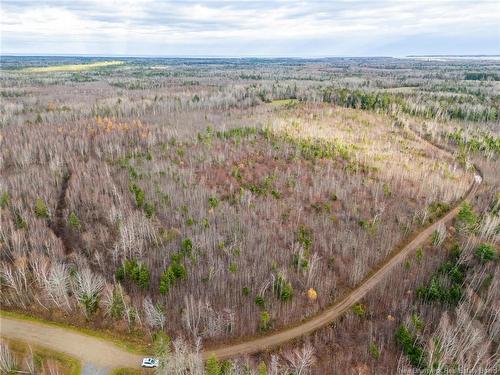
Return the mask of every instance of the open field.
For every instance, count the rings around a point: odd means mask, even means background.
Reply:
[[[121,61],[102,61],[104,62],[99,62],[84,64],[76,64],[60,65],[41,67],[37,67],[25,68],[21,71],[28,73],[39,73],[62,72],[75,72],[91,70],[107,67],[116,66],[124,63]]]
[[[236,64],[224,59],[125,59],[121,61],[47,60],[6,58],[2,59],[0,123],[0,273],[2,308],[91,329],[114,332],[117,337],[157,344],[159,331],[171,336],[171,366],[185,364],[199,370],[202,350],[282,330],[315,316],[354,288],[413,234],[444,216],[468,191],[474,180],[473,161],[489,176],[470,209],[480,216],[475,227],[458,233],[460,246],[470,250],[462,239],[472,233],[493,250],[491,281],[497,280],[498,234],[491,234],[499,219],[487,211],[497,197],[498,176],[500,92],[497,61],[420,61],[383,58],[298,60],[288,59],[243,59]],[[323,329],[313,336],[318,344],[308,367],[313,372],[344,362],[328,345],[341,345],[357,314],[363,317],[364,330],[356,335],[362,341],[369,330],[367,304],[373,317],[392,316],[397,324],[405,323],[404,309],[418,304],[408,297],[401,308],[389,292],[377,301],[360,304],[338,327]],[[303,348],[285,346],[283,351],[238,360],[256,369],[261,360],[270,368],[275,360],[292,372],[295,355]],[[377,342],[385,340],[392,354],[383,356],[385,366],[395,370],[400,352],[393,328],[378,331]],[[436,260],[415,268],[409,267],[413,282],[436,268]],[[438,225],[431,239],[435,252],[445,242],[446,227]],[[498,359],[498,345],[492,335],[486,350],[491,360]],[[354,365],[381,369],[364,356],[365,361]],[[415,288],[405,291],[414,296]]]

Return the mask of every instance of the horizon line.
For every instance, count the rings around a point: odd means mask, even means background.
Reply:
[[[180,58],[203,59],[219,59],[223,58],[228,59],[250,59],[254,58],[271,59],[317,59],[340,58],[391,58],[395,59],[421,57],[496,57],[500,57],[500,54],[424,54],[399,56],[383,55],[313,55],[309,56],[279,55],[241,55],[237,56],[233,55],[139,55],[117,54],[88,54],[44,53],[0,53],[0,57],[85,57],[111,57],[134,58]]]
[[[256,58],[272,58],[276,59],[283,58],[312,59],[337,58],[373,57],[384,58],[399,58],[395,56],[385,55],[338,55],[313,55],[309,56],[293,55],[200,55],[167,55],[139,54],[135,55],[131,54],[82,54],[74,53],[76,54],[66,53],[0,53],[0,56],[10,56],[56,57],[125,57],[134,58],[138,57],[145,58],[229,58],[233,59]]]

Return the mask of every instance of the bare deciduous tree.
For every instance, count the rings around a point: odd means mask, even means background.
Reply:
[[[151,328],[156,329],[163,329],[165,322],[166,318],[164,312],[158,307],[160,306],[155,306],[152,302],[150,297],[145,297],[143,303],[144,317],[146,322]]]

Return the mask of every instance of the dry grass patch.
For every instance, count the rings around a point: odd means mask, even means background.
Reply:
[[[119,66],[125,63],[122,61],[102,61],[104,62],[99,62],[84,64],[73,64],[52,66],[42,67],[38,67],[26,68],[21,71],[29,73],[39,73],[62,72],[75,72],[91,70],[108,67],[115,66]]]

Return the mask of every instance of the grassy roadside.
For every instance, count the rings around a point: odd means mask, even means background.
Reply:
[[[49,361],[55,361],[64,370],[63,374],[74,375],[81,375],[81,365],[80,361],[73,357],[60,352],[54,351],[43,347],[30,345],[21,341],[4,338],[3,340],[8,344],[11,351],[16,354],[22,356],[29,355],[30,350],[33,356],[33,360],[38,369]]]
[[[86,64],[77,64],[59,65],[43,67],[36,67],[26,68],[21,71],[29,73],[38,73],[61,72],[65,72],[84,71],[89,70],[106,67],[121,65],[125,62],[122,61],[105,61],[101,62],[98,62]]]
[[[113,370],[110,372],[110,375],[139,375],[141,374],[141,370],[137,369],[122,368],[118,368]]]
[[[117,337],[106,331],[102,331],[92,330],[87,328],[77,327],[64,323],[51,321],[28,315],[19,312],[0,310],[0,316],[45,324],[53,326],[67,329],[86,335],[99,338],[108,341],[112,342],[117,346],[131,353],[138,354],[147,354],[148,350],[147,345],[138,341],[130,341],[125,338]]]

